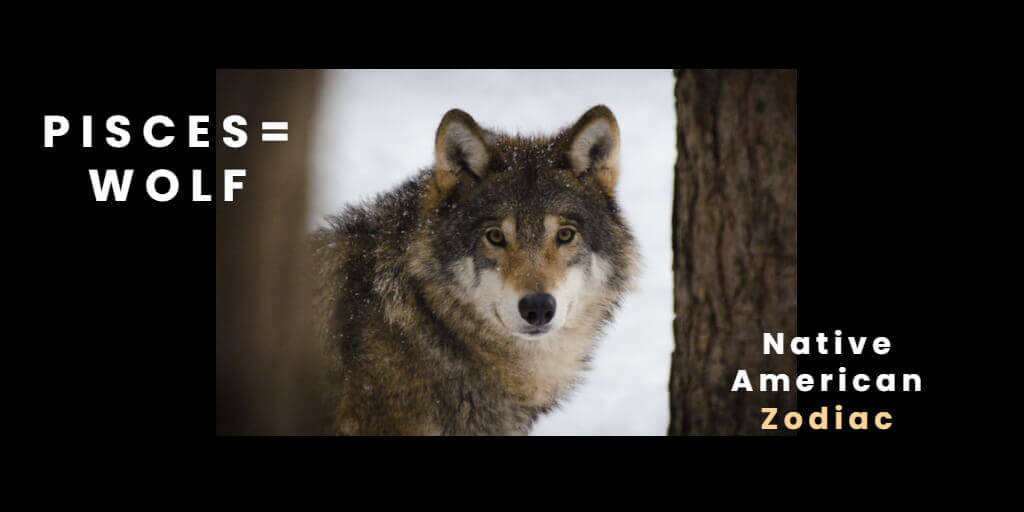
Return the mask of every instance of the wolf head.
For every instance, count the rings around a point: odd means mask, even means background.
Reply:
[[[613,113],[605,106],[596,106],[585,113],[574,125],[551,137],[510,136],[481,128],[468,113],[452,109],[443,118],[436,133],[435,164],[427,175],[422,207],[429,226],[428,246],[415,249],[413,264],[442,296],[447,316],[464,315],[454,321],[475,323],[526,344],[573,333],[592,335],[605,322],[630,283],[635,264],[634,243],[614,198],[619,168],[619,129]]]

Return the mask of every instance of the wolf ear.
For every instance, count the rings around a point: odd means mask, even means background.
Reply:
[[[461,171],[469,172],[478,179],[483,177],[490,158],[488,147],[486,142],[487,136],[486,132],[480,128],[470,115],[460,109],[453,109],[445,114],[437,130],[435,142],[435,156],[437,169],[446,170],[456,175]]]
[[[437,130],[435,140],[435,163],[428,202],[431,207],[438,207],[462,178],[475,181],[483,178],[492,159],[492,155],[487,143],[488,133],[479,126],[470,115],[460,109],[452,109],[444,115]]]
[[[598,105],[587,111],[568,131],[568,155],[571,169],[575,175],[580,176],[590,172],[609,195],[613,195],[619,167],[619,130],[617,122],[610,109],[603,105]]]

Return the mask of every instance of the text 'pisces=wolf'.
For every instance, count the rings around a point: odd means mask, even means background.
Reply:
[[[619,170],[619,127],[609,108],[596,105],[570,127],[553,136],[513,136],[481,128],[468,113],[455,109],[445,114],[436,133],[435,162],[406,183],[362,205],[351,206],[311,235],[315,260],[317,329],[325,344],[330,367],[324,430],[334,434],[467,435],[527,434],[538,415],[552,408],[579,380],[602,329],[633,281],[638,259],[634,240],[616,202],[615,188]]]

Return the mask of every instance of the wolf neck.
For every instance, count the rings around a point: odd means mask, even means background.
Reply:
[[[558,334],[537,340],[527,340],[517,339],[497,331],[491,325],[478,320],[468,322],[464,317],[452,322],[443,320],[453,311],[435,311],[446,326],[448,333],[481,363],[480,368],[491,369],[478,377],[520,406],[542,411],[551,408],[577,384],[586,368],[586,362],[598,336],[596,326],[590,325],[564,329]]]
[[[563,329],[562,333],[535,342],[527,341],[519,341],[517,346],[521,362],[530,377],[524,383],[524,396],[528,405],[537,407],[548,408],[554,405],[570,391],[582,378],[582,372],[587,369],[587,359],[596,341],[596,334],[592,330],[575,329]]]
[[[511,405],[528,409],[533,416],[552,407],[579,381],[582,371],[586,369],[586,359],[595,343],[597,328],[591,325],[567,328],[557,335],[536,340],[520,340],[499,332],[484,322],[466,317],[464,307],[459,307],[457,298],[444,291],[444,287],[428,286],[420,288],[419,310],[423,316],[434,319],[438,338],[446,340],[444,344],[460,349],[443,351],[444,357],[453,359],[472,358],[472,363],[465,366],[484,370],[462,374],[460,378],[477,381],[473,384],[476,389],[490,389],[500,399],[511,401]]]

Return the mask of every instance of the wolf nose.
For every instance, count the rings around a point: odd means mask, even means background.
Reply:
[[[532,325],[537,326],[545,325],[551,321],[554,316],[556,305],[555,299],[552,295],[544,293],[535,293],[523,297],[519,302],[518,307],[522,318]]]

